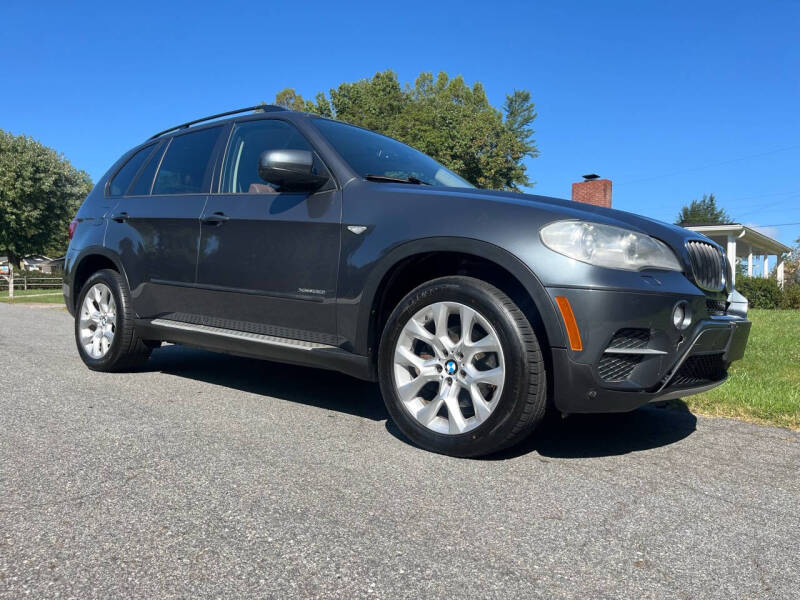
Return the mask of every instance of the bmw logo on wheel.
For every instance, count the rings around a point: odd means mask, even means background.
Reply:
[[[456,361],[450,360],[445,364],[445,368],[448,374],[451,375],[455,374],[457,367],[457,366],[455,362]]]

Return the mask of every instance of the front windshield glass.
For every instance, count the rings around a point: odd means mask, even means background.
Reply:
[[[356,173],[363,177],[370,176],[412,180],[415,184],[421,182],[434,186],[473,188],[474,186],[440,164],[430,157],[400,142],[385,136],[341,122],[315,117],[314,122],[319,130]]]

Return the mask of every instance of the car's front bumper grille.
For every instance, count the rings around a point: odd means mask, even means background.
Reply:
[[[626,380],[631,374],[633,370],[642,360],[642,355],[626,355],[604,354],[597,366],[598,374],[603,381],[610,382],[618,382]]]
[[[724,300],[720,300],[706,299],[706,305],[709,315],[718,316],[722,316],[726,315],[729,303]]]
[[[698,286],[704,290],[716,292],[722,291],[725,287],[727,269],[725,256],[714,244],[693,240],[686,243],[692,268],[694,279]]]
[[[723,360],[723,353],[713,354],[691,356],[687,358],[670,382],[669,387],[695,387],[722,380],[726,375],[726,366]]]
[[[629,378],[636,366],[642,362],[643,356],[651,352],[647,349],[650,339],[650,330],[642,328],[625,328],[619,330],[614,334],[598,364],[597,371],[600,378],[604,381],[612,383],[625,381]]]

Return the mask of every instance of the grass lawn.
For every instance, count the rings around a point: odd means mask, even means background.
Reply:
[[[55,304],[59,303],[63,304],[63,292],[59,289],[39,289],[23,290],[15,289],[13,300],[9,299],[8,290],[0,291],[0,302],[27,303],[51,303]]]
[[[753,309],[747,314],[753,323],[745,355],[742,360],[734,363],[729,373],[729,380],[721,386],[703,394],[683,399],[692,412],[705,415],[731,417],[762,423],[800,429],[800,310],[761,310]]]

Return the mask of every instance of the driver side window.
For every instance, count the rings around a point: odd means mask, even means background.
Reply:
[[[293,125],[285,121],[272,119],[242,122],[235,125],[224,161],[221,193],[251,194],[278,193],[278,189],[260,178],[258,172],[258,163],[260,155],[267,150],[313,150],[307,141]]]

